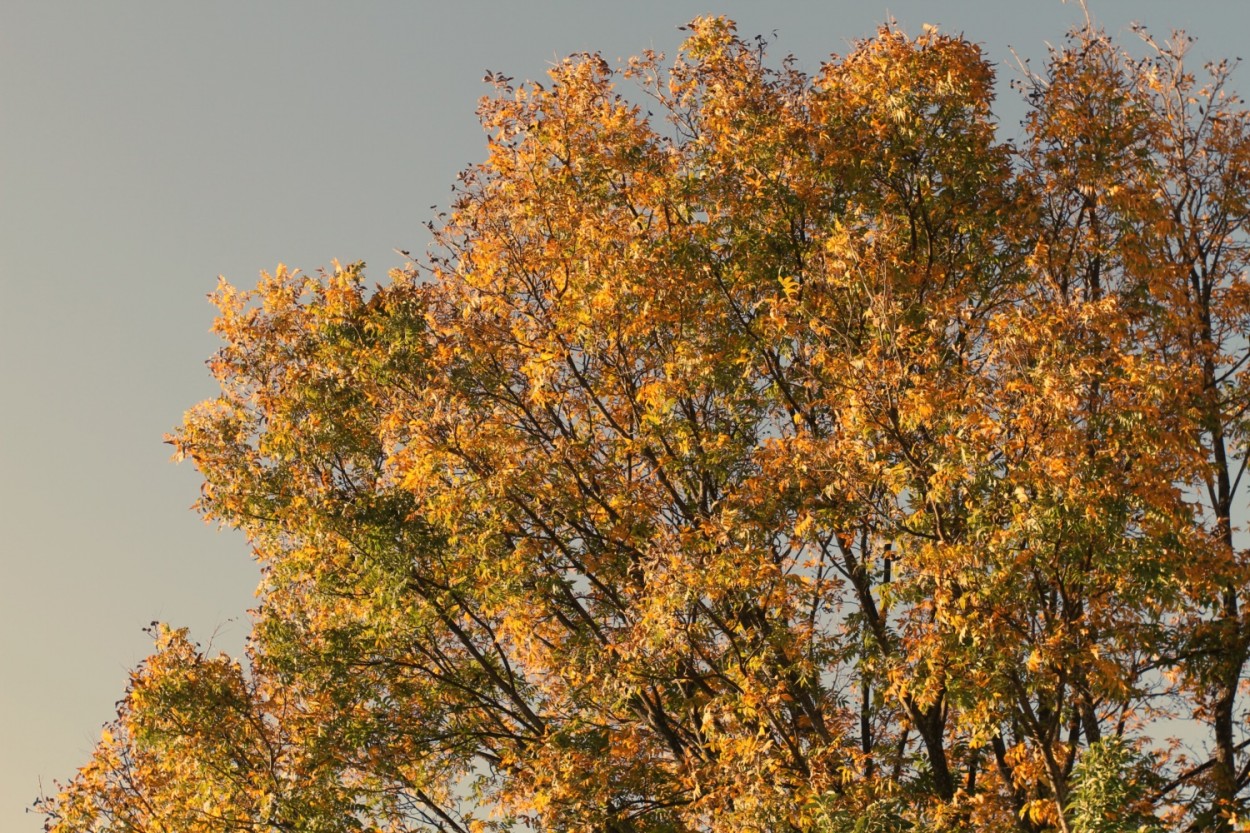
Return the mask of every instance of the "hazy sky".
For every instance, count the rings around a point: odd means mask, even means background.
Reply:
[[[142,628],[154,619],[191,627],[196,638],[235,652],[245,636],[258,574],[242,538],[207,527],[189,509],[199,486],[193,469],[171,465],[161,438],[189,405],[215,392],[202,362],[215,350],[207,294],[220,274],[245,287],[280,261],[311,271],[333,259],[367,261],[376,282],[404,260],[393,249],[421,249],[432,205],[446,206],[456,171],[483,156],[484,140],[473,115],[486,68],[522,79],[541,77],[549,63],[575,51],[599,51],[611,62],[650,47],[673,53],[682,23],[701,13],[727,13],[745,35],[777,32],[774,56],[792,52],[808,70],[893,15],[911,33],[931,22],[981,43],[1000,66],[1000,108],[1013,131],[1023,109],[1005,83],[1014,77],[1009,47],[1039,59],[1082,16],[1078,4],[1050,0],[963,2],[745,2],[512,3],[352,2],[67,2],[0,0],[0,577],[0,831],[34,833],[40,818],[23,812],[40,789],[84,763],[132,668],[150,647]],[[1182,26],[1198,37],[1199,57],[1236,56],[1250,30],[1250,5],[1243,2],[1090,2],[1107,29],[1131,40],[1127,22],[1137,18],[1160,34]],[[1235,86],[1250,93],[1250,66],[1235,76]]]

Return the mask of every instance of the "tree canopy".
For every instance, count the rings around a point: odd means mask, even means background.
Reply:
[[[41,805],[49,831],[670,831],[1231,831],[1246,810],[1250,765],[1245,673],[1250,641],[1246,552],[1233,516],[1245,506],[1250,304],[1250,122],[1220,63],[1196,74],[1186,63],[1186,39],[1144,40],[1136,56],[1092,26],[1075,32],[1019,85],[1030,109],[1017,142],[998,137],[992,68],[976,44],[928,28],[917,38],[887,26],[809,76],[719,18],[700,18],[673,62],[649,51],[615,69],[595,54],[567,58],[540,84],[499,77],[480,109],[488,157],[463,173],[430,255],[369,289],[360,263],[309,276],[280,266],[251,291],[217,288],[220,396],[193,408],[170,442],[202,472],[204,517],[246,533],[264,576],[244,662],[206,654],[182,631],[162,626],[88,766]]]

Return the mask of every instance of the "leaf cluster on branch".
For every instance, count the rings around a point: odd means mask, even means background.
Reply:
[[[1220,63],[1195,80],[1181,40],[1154,42],[1136,59],[1095,28],[1079,30],[1021,85],[1030,109],[1018,145],[996,138],[993,71],[976,45],[929,28],[915,39],[887,26],[810,77],[717,18],[700,18],[672,65],[650,52],[615,70],[594,54],[566,59],[540,84],[495,77],[497,92],[480,106],[489,156],[462,175],[453,208],[434,225],[434,254],[370,291],[358,263],[312,277],[280,267],[254,290],[217,289],[220,397],[193,408],[170,441],[204,474],[202,513],[247,535],[264,574],[246,665],[205,655],[181,632],[163,628],[88,766],[42,805],[49,831],[670,831],[1231,831],[1247,806],[1247,561],[1233,519],[1245,498],[1250,125]]]

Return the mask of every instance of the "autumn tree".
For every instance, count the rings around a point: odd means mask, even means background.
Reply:
[[[1181,36],[1132,55],[1092,26],[1077,31],[1019,84],[1030,109],[1017,144],[996,135],[993,71],[976,45],[929,29],[914,39],[889,26],[808,76],[718,18],[696,19],[675,63],[648,52],[615,70],[594,54],[564,60],[544,83],[497,82],[481,108],[488,158],[462,175],[454,207],[434,225],[434,253],[370,291],[358,264],[310,277],[281,267],[249,292],[222,283],[214,297],[223,347],[211,363],[222,395],[191,410],[170,441],[202,472],[205,517],[246,532],[264,573],[246,665],[205,655],[181,632],[162,629],[89,766],[43,806],[49,831],[418,830],[670,831],[1233,830],[1246,809],[1250,762],[1244,687],[1250,640],[1246,562],[1234,514],[1245,502],[1250,126],[1222,63],[1192,72]]]

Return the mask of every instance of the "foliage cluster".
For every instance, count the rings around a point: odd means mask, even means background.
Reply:
[[[887,26],[810,77],[740,37],[726,19],[696,19],[674,64],[650,52],[615,70],[593,54],[564,60],[544,83],[497,82],[481,109],[489,157],[464,173],[429,260],[368,291],[359,264],[311,277],[281,267],[252,291],[218,288],[220,353],[210,362],[222,395],[191,410],[171,442],[204,473],[204,516],[247,533],[264,576],[247,665],[205,655],[181,632],[163,628],[90,763],[44,807],[48,831],[419,830],[667,831],[1232,830],[1250,780],[1244,684],[1250,637],[1246,556],[1233,527],[1246,459],[1250,129],[1221,63],[1196,81],[1181,40],[1155,42],[1137,59],[1092,27],[1074,33],[1023,86],[1030,112],[1017,145],[996,138],[992,69],[975,44],[928,29],[915,39]],[[1189,747],[1164,740],[1179,722],[1199,741]]]

